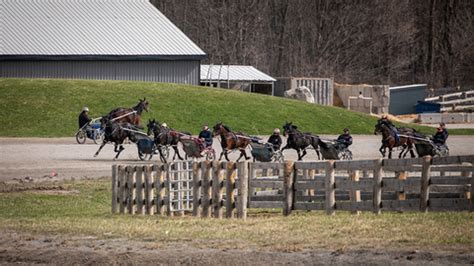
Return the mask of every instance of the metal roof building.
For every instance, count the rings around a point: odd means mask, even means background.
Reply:
[[[0,77],[57,78],[128,80],[152,81],[199,84],[200,61],[207,55],[156,8],[147,0],[19,0],[2,0],[0,26]]]
[[[389,88],[390,100],[389,109],[389,113],[395,115],[412,114],[416,113],[416,106],[419,101],[423,101],[427,94],[427,84],[414,84],[410,85],[391,87]]]
[[[244,91],[254,92],[266,94],[274,95],[274,87],[275,79],[252,66],[234,65],[201,65],[201,73],[200,75],[201,85],[208,85],[216,87],[238,89]]]

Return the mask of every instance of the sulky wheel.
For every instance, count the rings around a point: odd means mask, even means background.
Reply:
[[[75,138],[76,136],[76,140],[78,144],[84,144],[86,140],[87,137],[85,131],[81,130],[77,132]]]

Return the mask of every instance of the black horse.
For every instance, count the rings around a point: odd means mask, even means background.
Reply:
[[[288,135],[287,142],[286,146],[281,149],[282,153],[286,149],[296,149],[298,156],[298,160],[302,160],[305,155],[307,154],[306,149],[310,146],[312,146],[316,152],[319,161],[320,158],[319,145],[320,140],[319,136],[313,134],[309,132],[303,133],[297,130],[297,126],[293,125],[292,122],[286,122],[283,126],[284,132],[284,136]],[[303,153],[300,154],[301,149]]]
[[[147,128],[148,129],[147,134],[149,135],[154,134],[154,141],[157,147],[162,147],[171,146],[175,152],[173,159],[174,161],[177,155],[180,160],[183,160],[179,152],[178,148],[178,144],[182,136],[190,136],[191,134],[187,132],[183,132],[177,131],[167,127],[162,127],[159,121],[154,119],[148,121]],[[167,163],[167,154],[162,150],[164,149],[158,148],[162,162]]]
[[[129,138],[132,142],[136,142],[136,139],[134,131],[136,129],[130,123],[126,122],[116,122],[111,119],[103,118],[102,117],[101,122],[104,128],[104,137],[103,141],[101,145],[93,157],[97,157],[101,150],[107,143],[112,142],[114,143],[114,150],[117,154],[114,158],[114,160],[118,158],[121,152],[124,150],[123,143],[126,138]]]

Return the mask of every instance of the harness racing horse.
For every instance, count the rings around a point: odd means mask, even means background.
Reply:
[[[129,138],[132,142],[136,142],[136,138],[134,132],[135,128],[131,124],[126,122],[120,123],[106,118],[102,118],[102,124],[105,125],[103,142],[93,157],[97,157],[103,147],[109,142],[114,142],[114,152],[117,153],[113,160],[115,160],[119,157],[120,153],[124,150],[123,143],[126,138]]]
[[[186,132],[181,132],[171,129],[167,127],[162,127],[158,120],[153,119],[148,121],[147,128],[148,129],[147,134],[150,135],[153,131],[154,137],[154,141],[157,146],[171,146],[175,153],[173,157],[173,161],[178,155],[179,160],[183,160],[179,152],[178,148],[178,144],[182,136],[187,135],[192,135]],[[158,148],[162,162],[166,163],[167,155],[163,154],[163,150]]]
[[[140,125],[141,119],[141,115],[143,111],[147,111],[148,113],[148,108],[149,104],[145,97],[143,100],[139,99],[139,101],[136,105],[131,108],[124,108],[120,107],[113,110],[109,112],[109,113],[106,117],[109,119],[115,119],[112,121],[121,122],[126,122],[136,126],[140,128],[142,128]]]
[[[241,154],[237,160],[237,163],[244,156],[246,161],[251,158],[247,156],[245,149],[249,145],[251,140],[249,135],[242,132],[232,132],[229,127],[220,122],[213,127],[213,137],[220,135],[221,139],[221,143],[222,151],[220,155],[219,160],[221,160],[223,155],[228,162],[229,160],[228,155],[229,151],[231,151],[235,149],[239,149]]]
[[[319,145],[320,140],[319,136],[313,134],[309,132],[303,133],[297,130],[297,126],[293,125],[292,122],[287,122],[283,125],[284,133],[284,137],[288,135],[287,142],[286,146],[281,149],[282,153],[286,149],[296,149],[298,156],[298,160],[302,160],[305,155],[307,154],[306,149],[310,146],[312,146],[316,152],[319,161],[320,158]],[[303,153],[301,155],[300,152],[302,149]]]
[[[414,141],[408,136],[412,136],[417,133],[415,129],[409,128],[398,128],[398,131],[404,135],[399,137],[399,140],[397,144],[395,133],[389,126],[386,122],[379,120],[375,126],[374,133],[375,135],[381,132],[382,136],[382,144],[379,150],[383,157],[385,157],[387,147],[389,149],[388,158],[391,159],[392,157],[392,152],[393,148],[398,147],[402,147],[402,150],[399,155],[399,158],[404,158],[409,151],[412,158],[416,157],[413,150]]]

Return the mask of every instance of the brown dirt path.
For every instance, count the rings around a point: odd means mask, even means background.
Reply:
[[[303,264],[320,265],[334,264],[355,265],[378,265],[382,264],[395,265],[469,265],[474,263],[474,253],[407,250],[378,250],[374,249],[338,250],[311,250],[299,252],[264,251],[233,249],[227,249],[223,250],[206,248],[200,249],[188,246],[184,243],[169,243],[141,242],[122,239],[100,239],[89,237],[69,237],[21,234],[13,232],[0,232],[0,264],[4,265],[33,264],[55,264],[59,265],[82,264],[176,264],[199,265],[299,265]]]

